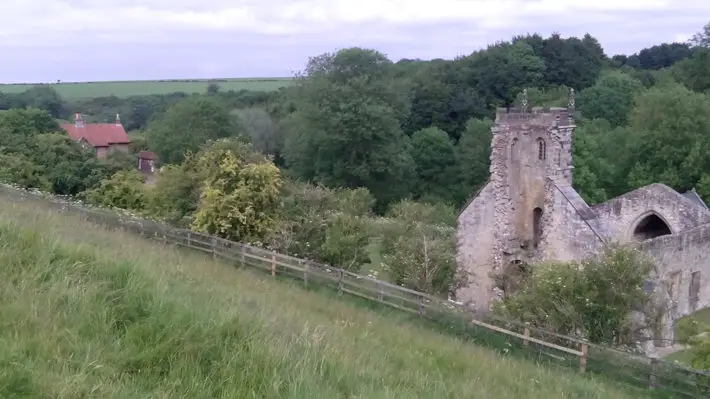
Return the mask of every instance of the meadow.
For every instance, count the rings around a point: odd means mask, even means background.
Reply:
[[[113,95],[121,98],[136,95],[165,94],[176,92],[195,93],[204,93],[212,80],[164,80],[142,81],[117,81],[95,82],[76,82],[54,83],[48,85],[54,88],[63,99],[68,100],[87,99]],[[237,91],[243,90],[258,91],[274,91],[291,84],[292,78],[235,78],[214,80],[219,85],[221,90],[226,91],[232,90]],[[0,92],[9,93],[20,93],[31,88],[34,84],[0,84]]]
[[[625,398],[645,396],[589,374],[582,375],[570,370],[543,367],[530,361],[508,357],[410,322],[397,315],[373,311],[354,303],[334,298],[215,261],[203,255],[158,244],[124,232],[112,231],[91,225],[76,216],[0,199],[0,324],[0,397],[53,398],[99,397],[212,398],[325,398],[348,397],[387,398]]]

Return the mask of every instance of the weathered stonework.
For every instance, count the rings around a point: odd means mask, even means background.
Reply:
[[[653,257],[658,265],[651,279],[658,294],[671,302],[664,329],[655,335],[657,345],[665,345],[672,339],[673,321],[698,309],[710,306],[710,226],[710,210],[694,190],[681,194],[663,184],[651,184],[600,204],[589,206],[572,187],[572,138],[575,128],[571,109],[553,108],[548,110],[536,109],[499,109],[493,130],[490,170],[490,179],[463,209],[458,218],[458,263],[470,275],[469,284],[457,292],[457,299],[466,303],[474,310],[481,312],[489,311],[493,301],[502,296],[493,276],[511,265],[525,265],[548,261],[567,261],[582,260],[600,253],[606,244],[614,242],[636,246]]]

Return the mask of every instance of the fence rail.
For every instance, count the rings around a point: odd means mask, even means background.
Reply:
[[[465,308],[440,298],[342,269],[201,233],[173,227],[100,208],[92,208],[56,197],[0,184],[0,196],[16,202],[36,201],[62,212],[72,212],[91,222],[101,225],[120,228],[163,243],[199,251],[232,264],[247,265],[268,273],[272,276],[283,275],[301,280],[306,287],[310,284],[331,288],[339,294],[347,294],[428,319],[436,321],[465,323],[466,331],[474,340],[492,342],[503,337],[514,338],[515,349],[523,351],[534,346],[539,359],[575,366],[581,372],[592,372],[623,380],[628,384],[689,397],[701,397],[710,395],[710,372],[697,370],[661,360],[589,343],[582,339],[562,335],[516,322],[492,317],[478,317]],[[510,347],[512,343],[506,339],[504,344]]]

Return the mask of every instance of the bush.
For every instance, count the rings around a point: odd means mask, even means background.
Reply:
[[[144,182],[142,174],[136,170],[116,172],[110,179],[102,181],[100,186],[94,189],[86,191],[83,195],[88,202],[98,206],[113,207],[127,210],[142,211],[145,209],[147,202],[146,194],[143,187]]]
[[[269,233],[274,225],[274,214],[277,208],[282,183],[279,169],[271,162],[249,163],[244,155],[230,148],[218,144],[200,153],[197,159],[197,167],[205,178],[205,183],[198,208],[191,225],[195,230],[218,235],[230,240],[251,242],[260,241]]]
[[[464,280],[457,267],[454,229],[447,225],[455,216],[453,209],[442,205],[436,206],[409,201],[403,201],[394,205],[388,215],[391,219],[386,223],[382,239],[382,249],[383,267],[393,283],[412,289],[435,294],[453,293]]]
[[[651,303],[651,296],[643,291],[642,287],[645,279],[653,269],[652,263],[636,250],[625,248],[609,248],[598,257],[579,263],[553,263],[534,266],[531,277],[524,282],[520,290],[507,296],[495,309],[498,314],[568,335],[580,335],[594,343],[618,345],[632,343],[634,330],[631,317],[632,313]]]
[[[296,256],[315,260],[357,272],[363,264],[369,262],[369,256],[367,252],[371,230],[369,216],[375,201],[373,196],[364,188],[339,190],[308,184],[290,182],[285,185],[282,195],[278,226],[268,238],[269,248]]]

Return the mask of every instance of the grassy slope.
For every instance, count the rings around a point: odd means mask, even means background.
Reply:
[[[208,80],[198,80],[184,81],[177,80],[173,81],[130,81],[108,82],[84,82],[51,84],[64,99],[69,100],[92,98],[113,95],[120,97],[125,97],[133,95],[164,94],[175,92],[198,93],[205,92],[208,84]],[[242,79],[227,79],[218,83],[222,90],[234,90],[273,91],[290,84],[292,78],[246,78]],[[32,84],[0,84],[0,92],[11,93],[18,93],[30,89]]]
[[[368,311],[346,301],[334,300],[243,270],[236,270],[195,253],[170,249],[124,233],[95,228],[72,216],[63,216],[26,205],[0,202],[0,397],[202,398],[206,397],[313,398],[359,397],[374,398],[490,398],[631,398],[627,392],[573,372],[546,369],[531,363],[510,359],[422,328]]]

